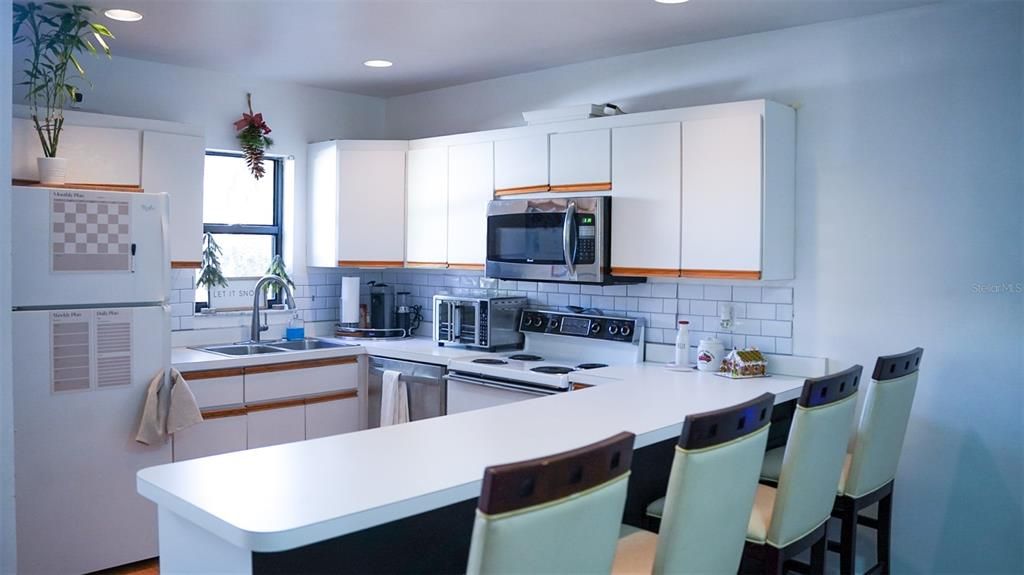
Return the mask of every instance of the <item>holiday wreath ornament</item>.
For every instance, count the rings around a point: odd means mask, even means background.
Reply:
[[[243,113],[241,118],[234,123],[235,129],[249,168],[254,177],[258,180],[265,175],[265,169],[263,165],[266,150],[272,146],[273,140],[266,135],[271,132],[271,128],[265,122],[262,115],[253,111],[251,94],[247,94],[249,113]]]

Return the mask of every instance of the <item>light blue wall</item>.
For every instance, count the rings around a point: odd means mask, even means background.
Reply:
[[[895,572],[1019,572],[1024,570],[1024,513],[1022,509],[1024,294],[984,291],[981,286],[1024,283],[1022,137],[1022,3],[1012,2],[966,2],[943,4],[859,19],[803,27],[584,63],[388,100],[387,117],[391,137],[417,137],[521,125],[521,111],[573,104],[615,102],[630,112],[765,97],[798,107],[797,276],[795,283],[794,353],[830,357],[872,368],[874,356],[924,346],[924,368],[896,485]]]
[[[0,186],[0,573],[13,573],[15,564],[14,504],[13,495],[13,432],[11,368],[10,231],[11,204],[9,191]],[[11,100],[11,85],[0,81],[0,184],[10,181]],[[11,77],[12,59],[11,17],[12,13],[12,4],[10,0],[0,0],[0,78]]]

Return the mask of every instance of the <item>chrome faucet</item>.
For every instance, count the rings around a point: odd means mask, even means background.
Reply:
[[[268,325],[260,323],[259,310],[260,295],[264,286],[270,283],[277,283],[285,296],[285,303],[289,309],[295,309],[296,306],[291,289],[283,279],[274,275],[266,275],[257,282],[254,289],[254,297],[252,311],[250,344],[258,344],[260,341],[260,333],[269,329]]]

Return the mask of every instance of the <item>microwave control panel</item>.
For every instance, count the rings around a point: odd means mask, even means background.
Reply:
[[[532,310],[528,310],[523,312],[520,324],[520,331],[525,332],[550,334],[612,341],[631,342],[636,335],[638,327],[638,320],[634,319],[570,314]]]
[[[576,253],[574,259],[574,263],[579,264],[591,264],[595,263],[596,253],[596,216],[593,214],[577,214],[576,219],[578,233]]]

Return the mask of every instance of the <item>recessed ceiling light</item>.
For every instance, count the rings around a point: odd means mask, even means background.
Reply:
[[[679,4],[687,2],[689,0],[655,0],[656,2],[664,4]]]
[[[373,59],[363,62],[364,66],[375,68],[387,68],[393,66],[393,62],[387,60],[379,59]]]
[[[144,16],[140,13],[132,10],[124,9],[109,9],[104,12],[105,16],[114,20],[126,22],[136,22],[142,20]]]

